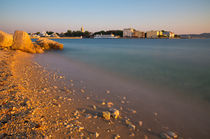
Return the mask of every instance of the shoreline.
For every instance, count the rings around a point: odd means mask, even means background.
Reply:
[[[147,91],[135,89],[129,91],[123,84],[117,80],[112,80],[112,82],[117,82],[112,89],[108,84],[109,79],[100,74],[99,82],[100,86],[89,80],[82,80],[89,77],[98,80],[95,75],[97,72],[90,70],[90,75],[83,71],[88,69],[84,67],[77,67],[73,62],[67,67],[61,65],[67,65],[64,60],[58,67],[73,71],[70,75],[55,69],[50,68],[51,62],[59,63],[59,59],[49,52],[49,53],[34,55],[19,51],[4,51],[0,50],[1,79],[0,94],[1,105],[0,114],[0,137],[29,138],[64,138],[68,137],[81,138],[114,138],[118,135],[122,138],[147,138],[156,139],[160,138],[160,133],[165,133],[168,131],[172,131],[185,138],[194,137],[204,137],[209,135],[205,133],[207,128],[204,125],[205,118],[195,129],[193,118],[189,118],[188,122],[179,123],[173,116],[186,116],[184,111],[189,108],[186,104],[181,110],[182,104],[178,107],[170,107],[174,105],[165,106],[171,110],[171,114],[160,110],[164,110],[163,106],[171,103],[175,103],[175,101],[168,103],[160,101],[162,96],[151,94],[147,94]],[[106,111],[109,111],[108,102],[110,102],[111,107],[119,110],[120,114],[120,118],[116,119],[105,120],[101,114]],[[134,98],[128,94],[136,91],[143,92]],[[191,119],[194,124],[188,124]],[[43,65],[42,61],[48,65]],[[138,106],[134,103],[138,101]],[[130,123],[125,122],[129,119]],[[177,100],[172,97],[168,101],[172,99]],[[101,77],[104,81],[100,81]],[[168,96],[164,96],[166,99]],[[188,132],[192,131],[196,133]],[[198,133],[195,132],[197,129]]]
[[[101,106],[101,102],[96,102],[94,97],[84,89],[74,86],[74,80],[66,81],[64,76],[48,71],[43,67],[33,61],[33,55],[19,51],[0,51],[2,53],[0,58],[1,62],[1,74],[6,74],[11,72],[11,75],[7,78],[3,79],[3,86],[1,86],[1,102],[0,119],[1,123],[0,132],[1,137],[28,138],[56,138],[73,137],[77,138],[82,137],[86,137],[95,138],[99,136],[99,138],[112,138],[119,135],[123,138],[143,138],[146,136],[150,136],[151,133],[147,133],[147,131],[140,131],[140,126],[135,125],[134,129],[128,126],[125,122],[127,116],[126,113],[119,109],[120,111],[120,119],[115,119],[105,120],[100,114],[104,111],[109,111],[107,104]],[[159,138],[157,135],[152,138]],[[8,89],[8,85],[13,87],[9,88]],[[108,99],[105,103],[109,102]]]
[[[178,95],[174,95],[171,89],[164,90],[156,88],[153,88],[153,86],[148,86],[144,82],[140,83],[128,82],[122,78],[115,78],[115,76],[111,74],[93,67],[65,57],[57,53],[50,52],[42,55],[36,55],[35,61],[39,63],[48,70],[55,71],[63,75],[65,75],[66,79],[73,79],[75,82],[75,86],[79,86],[91,91],[96,101],[110,100],[116,105],[123,108],[123,112],[126,112],[126,114],[137,126],[139,121],[143,121],[143,128],[140,128],[141,132],[144,128],[144,132],[151,128],[153,135],[149,135],[148,138],[153,138],[158,137],[159,133],[163,131],[171,130],[177,133],[182,137],[187,138],[203,138],[208,137],[208,132],[209,128],[207,123],[209,123],[208,115],[210,115],[208,111],[209,105],[207,106],[200,102],[193,102],[190,97],[183,98]],[[107,89],[111,92],[108,96],[105,92]],[[123,98],[124,96],[128,102],[124,103]],[[136,114],[132,114],[132,110],[136,110]],[[195,119],[200,119],[199,122]]]

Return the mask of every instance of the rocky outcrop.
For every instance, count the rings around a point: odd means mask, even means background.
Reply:
[[[62,50],[63,48],[63,44],[57,42],[52,40],[50,40],[46,38],[40,38],[35,42],[39,45],[40,45],[41,48],[45,50],[54,49],[58,49]]]
[[[55,41],[44,38],[41,38],[36,41],[37,42],[32,42],[30,37],[27,32],[21,31],[15,31],[14,35],[11,35],[6,33],[2,31],[0,31],[0,48],[7,48],[15,50],[20,50],[25,52],[34,53],[42,53],[45,51],[43,50],[56,49],[62,50],[63,48],[63,44],[59,43]]]
[[[0,47],[3,48],[10,48],[8,47],[12,46],[13,42],[13,36],[0,30]]]
[[[12,46],[12,49],[17,50],[21,50],[26,52],[35,53],[36,53],[36,50],[31,40],[29,35],[27,35],[29,34],[23,31],[15,31],[13,39],[14,42]]]

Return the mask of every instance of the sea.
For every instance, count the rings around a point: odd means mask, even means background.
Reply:
[[[56,41],[64,44],[64,50],[56,53],[70,59],[84,63],[92,67],[108,72],[117,78],[122,78],[130,82],[151,84],[152,86],[176,90],[184,95],[190,95],[206,101],[210,103],[210,39],[74,39],[57,39]]]
[[[92,91],[98,100],[106,99],[104,94],[105,90],[111,90],[112,101],[117,103],[117,98],[121,98],[125,95],[129,102],[130,109],[135,109],[137,112],[133,119],[137,120],[143,120],[149,128],[151,127],[157,132],[163,128],[168,127],[179,133],[185,138],[209,138],[210,124],[210,39],[56,39],[55,41],[65,44],[63,51],[49,51],[43,54],[39,54],[35,56],[35,60],[41,65],[50,70],[58,72],[66,77],[67,81],[72,79],[79,83],[83,82],[82,86]],[[158,113],[158,118],[154,122],[150,119],[154,119],[154,113]],[[159,123],[155,130],[154,123]]]

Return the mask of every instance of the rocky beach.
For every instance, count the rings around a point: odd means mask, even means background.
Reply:
[[[82,81],[75,81],[62,75],[58,72],[48,70],[44,67],[38,64],[34,59],[35,55],[30,53],[42,53],[47,50],[52,49],[63,49],[63,45],[47,39],[40,39],[33,43],[27,35],[28,34],[21,31],[17,31],[13,38],[8,34],[0,32],[1,38],[0,63],[0,124],[0,138],[82,138],[112,138],[116,139],[121,138],[142,138],[146,139],[151,138],[177,138],[177,134],[171,131],[166,128],[165,131],[157,132],[152,131],[151,128],[144,127],[144,121],[134,118],[137,111],[129,107],[129,99],[125,96],[116,96],[113,92],[108,89],[105,89],[103,95],[96,95],[86,88]]]

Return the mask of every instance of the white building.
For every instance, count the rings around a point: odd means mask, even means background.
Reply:
[[[147,33],[146,37],[147,35],[147,38],[159,38],[160,35],[164,35],[162,33],[162,31],[152,31],[154,30],[146,32]]]
[[[38,35],[41,37],[50,37],[50,35],[48,35],[45,31],[43,32],[42,32]]]
[[[123,32],[123,37],[133,37],[134,31],[136,31],[132,28],[126,28],[128,29],[124,29]]]

